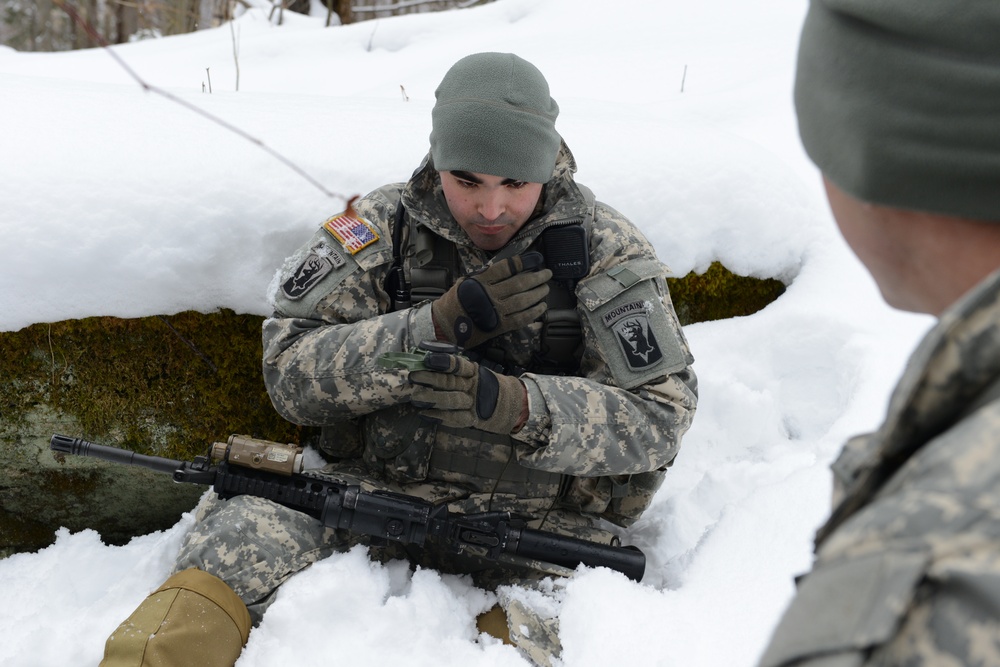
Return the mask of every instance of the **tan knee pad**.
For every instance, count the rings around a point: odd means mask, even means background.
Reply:
[[[236,662],[249,635],[251,620],[245,604],[221,579],[197,569],[189,569],[172,576],[156,591],[149,595],[107,640],[101,667],[176,667],[197,665],[207,667],[230,667]]]

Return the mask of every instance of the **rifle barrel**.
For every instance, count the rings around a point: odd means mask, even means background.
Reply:
[[[184,466],[183,462],[166,458],[139,454],[123,449],[97,444],[81,439],[55,434],[50,440],[50,450],[75,455],[93,457],[121,464],[144,467],[159,472],[171,474]]]
[[[580,564],[595,567],[604,566],[618,571],[635,581],[641,581],[645,572],[646,559],[642,551],[635,547],[606,545],[543,531],[525,528],[521,532],[516,551],[518,556],[539,560],[574,569]]]

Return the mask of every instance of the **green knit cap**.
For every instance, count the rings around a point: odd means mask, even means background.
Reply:
[[[552,177],[561,139],[554,126],[559,109],[557,104],[550,96],[548,84],[539,69],[514,54],[480,53],[465,57],[450,68],[436,91],[437,101],[432,111],[431,153],[435,169],[443,171],[457,170],[493,175],[525,182],[546,183]]]
[[[808,155],[833,183],[859,200],[888,206],[1000,222],[1000,0],[812,0],[801,35],[795,91],[800,134]]]

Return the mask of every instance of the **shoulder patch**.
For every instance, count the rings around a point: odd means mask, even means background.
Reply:
[[[379,235],[374,226],[356,214],[352,209],[328,219],[322,227],[339,242],[346,251],[353,255],[378,240]]]
[[[586,279],[577,286],[578,302],[599,348],[619,387],[631,389],[662,376],[679,371],[690,363],[690,355],[669,301],[662,296],[657,282],[664,271],[662,264],[655,260],[638,259],[628,261],[612,269]]]
[[[339,251],[321,244],[312,248],[303,261],[289,278],[283,283],[281,288],[286,298],[294,301],[300,299],[311,289],[333,270],[344,265],[346,261]]]
[[[613,331],[630,369],[634,371],[639,371],[654,365],[664,357],[648,317],[653,310],[653,304],[648,301],[635,301],[614,308],[601,316],[602,323]]]

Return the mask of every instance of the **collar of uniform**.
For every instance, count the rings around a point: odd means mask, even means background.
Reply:
[[[885,421],[876,433],[855,439],[835,465],[840,467],[845,486],[843,500],[835,508],[828,521],[817,533],[816,544],[820,544],[882,487],[899,468],[923,446],[990,401],[998,400],[1000,373],[1000,269],[984,280],[942,314],[938,322],[928,333],[911,356],[903,375],[893,392]]]
[[[976,398],[1000,377],[1000,270],[982,281],[941,315],[937,324],[931,329],[911,356],[906,369],[892,396],[882,434],[892,433],[891,442],[886,442],[883,456],[899,448],[906,449],[912,440],[925,441],[950,427],[963,415]]]

